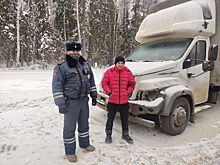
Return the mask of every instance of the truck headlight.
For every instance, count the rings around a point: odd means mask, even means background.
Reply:
[[[164,96],[165,94],[165,92],[160,90],[161,89],[154,89],[154,90],[138,91],[137,95],[137,99],[139,100],[143,100],[152,101],[158,98],[159,97]]]

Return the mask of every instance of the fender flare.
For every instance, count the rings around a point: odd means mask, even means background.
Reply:
[[[190,89],[183,85],[174,85],[176,86],[171,86],[165,89],[164,92],[166,93],[165,98],[164,110],[159,114],[162,116],[169,116],[174,102],[177,98],[182,96],[186,98],[189,102],[191,110],[190,121],[193,122],[194,122],[194,101],[192,91]]]

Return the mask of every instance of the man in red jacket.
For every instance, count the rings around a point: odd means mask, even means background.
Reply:
[[[107,106],[108,116],[106,124],[106,137],[105,142],[107,143],[111,143],[112,141],[112,131],[113,123],[116,113],[119,112],[120,114],[122,129],[122,139],[124,139],[129,143],[133,143],[133,140],[130,138],[128,128],[129,106],[128,99],[129,97],[132,93],[135,87],[136,82],[132,73],[125,65],[125,58],[120,55],[115,58],[115,66],[111,68],[110,68],[106,71],[102,80],[102,86],[105,92],[105,93],[109,95],[109,101]]]

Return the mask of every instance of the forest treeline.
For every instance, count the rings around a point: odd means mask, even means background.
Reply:
[[[1,31],[0,36],[0,61],[1,67],[12,67],[27,66],[39,63],[50,64],[54,63],[63,56],[64,48],[64,41],[72,39],[73,40],[80,40],[82,44],[82,53],[84,57],[94,65],[95,63],[106,66],[112,64],[113,58],[120,53],[126,56],[139,44],[135,40],[135,35],[141,22],[146,16],[148,13],[149,6],[156,2],[153,0],[94,0],[34,0],[1,0],[0,5],[0,27]]]

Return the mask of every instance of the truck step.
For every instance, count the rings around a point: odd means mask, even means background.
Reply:
[[[155,126],[155,122],[153,121],[148,120],[137,117],[131,116],[130,114],[129,119],[129,121],[135,123],[136,123],[143,126],[150,128],[154,128]]]
[[[194,109],[195,113],[195,114],[209,109],[211,108],[211,105],[197,105],[199,106],[195,106],[195,111]]]

